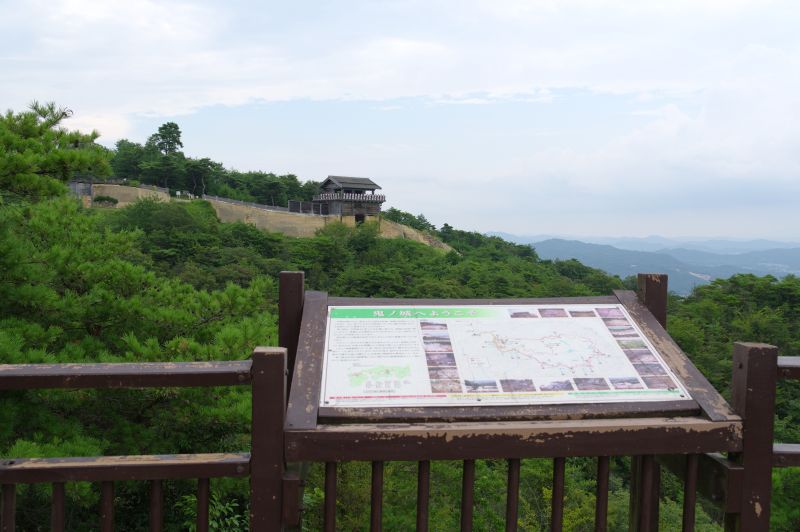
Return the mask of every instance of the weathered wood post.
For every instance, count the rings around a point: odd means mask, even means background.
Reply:
[[[110,481],[101,482],[100,524],[100,532],[113,532],[114,528],[114,483]]]
[[[279,318],[278,322],[279,336],[279,346],[286,348],[287,352],[287,371],[286,399],[288,403],[294,371],[305,300],[305,286],[304,271],[284,271],[279,274]],[[296,530],[300,525],[300,512],[303,482],[307,474],[308,464],[288,464],[284,482],[284,525],[290,530]]]
[[[668,287],[668,275],[664,274],[643,274],[639,273],[637,277],[637,294],[639,299],[648,309],[654,316],[665,330],[667,325]]]
[[[283,348],[271,348],[257,347],[252,354],[251,379],[252,385],[252,424],[250,470],[250,530],[254,532],[267,531],[277,531],[282,529],[282,514],[283,504],[282,497],[284,469],[284,427],[286,407],[286,390],[287,350]]]
[[[287,364],[289,372],[287,383],[287,395],[290,388],[295,362],[302,317],[305,290],[304,281],[304,272],[282,271],[279,275],[279,317],[278,322],[279,346],[287,349]]]
[[[10,484],[2,484],[2,515],[0,515],[0,529],[3,532],[14,532],[16,526],[15,522],[16,510],[16,485]]]
[[[769,530],[771,500],[774,418],[777,372],[777,348],[771,345],[756,343],[735,343],[733,357],[732,406],[735,412],[743,418],[742,452],[728,457],[743,468],[741,510],[739,514],[729,514],[726,518],[725,528],[729,531],[761,532]]]
[[[660,490],[660,467],[653,456],[632,456],[631,466],[629,530],[641,531],[658,530]],[[653,315],[665,330],[667,326],[668,276],[664,274],[644,274],[640,273],[637,277],[637,297]]]

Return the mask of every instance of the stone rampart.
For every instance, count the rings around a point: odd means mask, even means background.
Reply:
[[[355,216],[345,216],[331,215],[327,216],[296,213],[255,207],[243,202],[235,202],[206,196],[205,200],[211,204],[220,220],[226,223],[240,221],[268,231],[282,233],[292,237],[313,237],[317,231],[329,223],[340,221],[349,226],[355,226]],[[170,201],[169,194],[160,190],[101,183],[92,185],[92,196],[109,196],[118,200],[116,207],[123,207],[143,198],[150,198],[162,201]],[[401,238],[411,240],[448,251],[452,248],[433,237],[410,227],[380,218],[379,223],[381,236],[388,238]]]
[[[170,195],[162,190],[155,190],[147,188],[134,187],[101,183],[92,185],[92,197],[101,196],[107,196],[112,197],[118,200],[116,207],[119,208],[131,204],[139,199],[150,198],[166,202],[170,201]]]
[[[278,232],[295,237],[313,237],[316,231],[324,227],[329,223],[340,221],[346,225],[355,226],[355,216],[343,216],[333,215],[327,216],[275,211],[267,210],[205,198],[212,205],[221,221],[226,222],[241,221],[272,232]],[[404,238],[449,251],[450,247],[435,238],[407,226],[383,219],[379,219],[380,235],[387,238]]]

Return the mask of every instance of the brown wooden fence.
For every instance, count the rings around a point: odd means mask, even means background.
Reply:
[[[517,530],[521,461],[536,458],[552,458],[553,476],[550,529],[561,531],[564,513],[565,463],[570,457],[596,457],[595,531],[606,530],[610,457],[632,456],[630,530],[657,530],[661,468],[667,468],[684,480],[682,530],[693,530],[698,492],[724,510],[726,530],[764,531],[769,527],[772,467],[800,466],[800,446],[772,443],[776,379],[800,379],[800,359],[777,356],[777,348],[761,344],[736,344],[733,356],[732,406],[702,393],[704,380],[689,363],[680,378],[694,386],[697,410],[677,411],[664,407],[667,414],[614,411],[609,417],[590,410],[555,419],[533,415],[511,415],[493,420],[478,420],[468,412],[454,412],[452,419],[405,419],[406,414],[338,423],[336,411],[319,411],[318,389],[325,314],[328,303],[345,304],[345,299],[329,300],[325,294],[305,291],[301,272],[281,273],[279,335],[280,348],[257,348],[248,361],[158,364],[83,364],[0,366],[0,390],[54,388],[95,388],[252,385],[252,445],[250,453],[39,459],[11,459],[0,462],[2,493],[1,531],[15,530],[15,485],[23,483],[53,483],[51,529],[64,530],[64,483],[75,481],[101,482],[102,494],[98,518],[101,530],[113,530],[113,482],[121,480],[150,481],[150,530],[160,530],[163,510],[162,480],[198,478],[198,530],[208,530],[209,478],[250,476],[250,529],[271,531],[297,527],[301,518],[300,463],[324,462],[324,529],[336,530],[338,465],[349,460],[372,462],[370,530],[382,530],[384,463],[394,460],[418,462],[416,529],[428,531],[432,460],[462,460],[461,530],[471,530],[474,505],[475,459],[506,459],[508,467],[505,495],[506,530]],[[665,335],[666,276],[642,277],[639,304],[623,292],[614,296],[635,312],[666,351],[677,349]],[[352,300],[350,304],[365,304],[366,300]],[[368,300],[368,304],[381,304],[381,300]]]
[[[198,479],[197,496],[197,531],[208,531],[209,478],[250,476],[251,494],[251,522],[254,530],[275,530],[281,518],[281,493],[283,478],[283,439],[280,429],[284,414],[286,350],[281,348],[258,348],[253,352],[251,360],[223,362],[152,363],[132,364],[49,364],[0,366],[0,390],[27,390],[57,388],[80,389],[171,387],[197,387],[252,385],[252,441],[250,453],[225,453],[61,458],[21,458],[0,460],[0,484],[2,488],[2,513],[0,517],[0,531],[9,532],[15,531],[16,485],[28,483],[52,483],[51,530],[60,531],[65,529],[65,482],[86,481],[101,483],[101,498],[97,527],[104,532],[114,530],[114,482],[126,480],[150,481],[149,530],[161,531],[163,518],[163,479]]]

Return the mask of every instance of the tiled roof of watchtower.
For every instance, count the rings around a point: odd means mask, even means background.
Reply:
[[[368,178],[339,176],[328,176],[326,180],[321,185],[321,189],[325,186],[327,182],[331,182],[335,185],[339,187],[351,189],[361,189],[370,190],[381,189],[381,187]]]

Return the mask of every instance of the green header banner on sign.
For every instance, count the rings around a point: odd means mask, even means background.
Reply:
[[[506,316],[503,309],[499,309],[468,307],[438,307],[434,308],[396,307],[377,307],[371,308],[355,307],[351,308],[345,307],[330,308],[330,318],[335,319],[366,319],[370,318],[381,319],[404,319],[469,318],[493,318]]]

